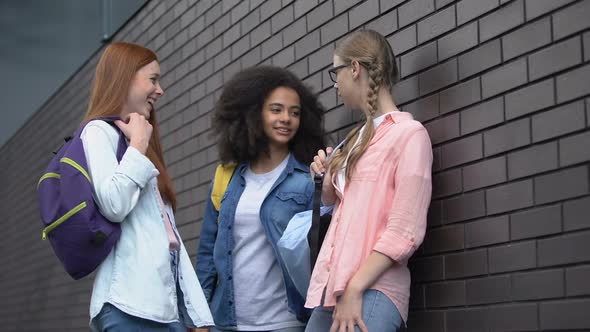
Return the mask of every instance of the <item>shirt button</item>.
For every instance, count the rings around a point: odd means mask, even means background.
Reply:
[[[231,249],[229,252],[228,250],[228,255],[231,255],[232,253]]]
[[[232,280],[232,276],[230,276],[229,275],[228,280]]]
[[[187,301],[186,304],[189,305],[190,305],[190,301]]]
[[[232,303],[234,302],[230,301],[227,303],[231,306],[234,304]]]

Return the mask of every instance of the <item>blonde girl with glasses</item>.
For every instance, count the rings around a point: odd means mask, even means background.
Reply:
[[[305,331],[351,332],[355,331],[388,332],[399,331],[407,319],[410,290],[410,272],[407,266],[408,260],[422,242],[426,227],[426,217],[431,195],[431,176],[432,152],[430,139],[424,127],[409,114],[398,110],[391,92],[398,75],[394,54],[391,47],[384,37],[375,31],[359,31],[351,34],[336,46],[333,58],[333,66],[329,71],[339,95],[347,107],[361,111],[366,119],[363,124],[350,132],[342,149],[335,151],[330,159],[326,160],[332,149],[320,150],[309,167],[311,174],[324,173],[322,200],[324,204],[335,204],[332,221],[313,271],[305,306],[314,309]]]

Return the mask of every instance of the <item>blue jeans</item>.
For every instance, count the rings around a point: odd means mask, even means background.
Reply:
[[[137,317],[125,313],[109,303],[105,303],[99,314],[92,320],[92,323],[95,328],[102,332],[144,332],[186,332],[187,329],[180,322],[168,323],[160,323]]]
[[[291,328],[286,328],[268,331],[266,332],[304,332],[304,327],[289,327]],[[227,330],[223,330],[212,327],[211,329],[210,327],[210,332],[231,332],[233,331]]]
[[[363,295],[362,318],[369,332],[395,332],[400,331],[403,324],[403,321],[399,312],[392,301],[380,291],[369,289]],[[332,317],[333,309],[321,306],[314,309],[310,319],[307,325],[306,332],[325,332],[329,331],[333,321]],[[356,325],[355,332],[361,331]]]

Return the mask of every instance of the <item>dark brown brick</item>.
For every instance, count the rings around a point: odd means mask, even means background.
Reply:
[[[327,22],[327,18],[330,18],[334,16],[333,9],[333,0],[328,0],[330,1],[326,1],[312,11],[311,11],[306,15],[307,21],[307,25],[308,31],[312,31]]]
[[[508,175],[510,179],[514,179],[547,171],[555,169],[558,167],[557,142],[550,142],[550,143],[539,145],[535,145],[526,149],[517,151],[508,155]]]
[[[431,140],[433,144],[436,144],[450,140],[459,136],[459,114],[452,114],[452,115],[443,117],[434,121],[428,123],[424,126],[428,131]]]
[[[309,33],[304,37],[295,43],[295,56],[296,60],[299,60],[308,54],[315,50],[319,49],[320,45],[320,31],[314,31],[316,32]]]
[[[526,83],[527,81],[527,65],[525,59],[521,59],[505,64],[501,67],[485,74],[481,77],[482,83],[482,97],[487,98],[503,92]]]
[[[538,241],[538,246],[539,266],[550,266],[566,264],[586,262],[590,261],[590,231],[571,233]]]
[[[397,55],[401,54],[414,47],[417,45],[417,40],[416,25],[412,25],[407,28],[400,31],[387,38],[388,41],[392,47],[393,51]]]
[[[463,135],[471,133],[494,125],[500,123],[504,120],[504,99],[500,97],[485,102],[469,108],[461,112],[461,134]]]
[[[502,50],[500,40],[496,39],[480,46],[473,50],[460,56],[459,57],[459,77],[462,79],[479,73],[502,62]]]
[[[486,331],[489,326],[490,317],[488,308],[477,307],[479,308],[452,309],[445,310],[446,314],[445,325],[445,330],[443,330],[442,324],[428,331],[442,331],[463,332]]]
[[[553,79],[549,79],[544,81],[531,85],[525,87],[514,92],[510,93],[505,96],[506,106],[506,118],[511,119],[535,112],[555,104],[555,96]]]
[[[413,258],[410,262],[409,267],[412,274],[412,280],[415,282],[431,281],[444,280],[444,261],[443,256],[436,256],[434,257],[427,257]]]
[[[526,13],[527,21],[533,18],[540,16],[575,0],[526,0],[526,3],[525,3],[527,11]]]
[[[518,304],[514,304],[491,307],[489,310],[489,323],[487,326],[493,331],[538,331],[538,314],[537,305],[534,303],[520,303]]]
[[[488,253],[489,257],[489,269],[490,273],[497,273],[502,272],[524,270],[534,268],[536,267],[536,262],[537,250],[535,241],[530,241],[526,242],[514,243],[497,247],[490,248]]]
[[[538,237],[553,234],[560,233],[562,229],[561,206],[559,205],[551,205],[553,206],[543,207],[518,213],[512,214],[510,218],[511,240],[517,240]]]
[[[426,233],[426,234],[423,246],[425,253],[436,253],[464,249],[464,225],[452,225],[439,228],[433,229]]]
[[[551,42],[551,24],[549,18],[543,19],[527,25],[517,30],[502,37],[502,43],[503,59],[505,61],[543,46]]]
[[[485,200],[483,191],[478,191],[447,199],[443,203],[443,219],[444,223],[451,223],[479,217],[485,215]]]
[[[443,202],[439,201],[432,200],[428,211],[427,220],[427,226],[430,228],[434,226],[437,226],[442,224],[442,203]]]
[[[461,169],[455,169],[449,171],[443,172],[433,175],[432,182],[433,182],[432,197],[434,198],[438,198],[455,194],[461,192],[462,188],[461,173]]]
[[[557,72],[569,68],[582,62],[582,48],[580,36],[577,36],[560,43],[554,44],[529,56],[529,76],[531,80],[534,80]]]
[[[413,100],[419,96],[419,83],[418,76],[414,76],[405,79],[397,83],[393,88],[393,93],[395,100],[398,104],[402,104],[410,100]]]
[[[335,1],[334,3],[335,15],[337,15],[347,10],[351,7],[360,2],[362,1],[360,0],[344,0],[340,1]],[[378,1],[376,4],[378,9]]]
[[[503,7],[480,19],[479,23],[480,29],[480,42],[488,40],[496,36],[524,23],[524,3],[522,0],[512,1],[509,5]]]
[[[533,205],[533,184],[532,180],[523,180],[525,181],[514,182],[486,190],[486,205],[488,214],[492,214],[502,212],[528,207]]]
[[[571,296],[590,295],[590,283],[587,281],[590,280],[590,268],[589,264],[584,266],[581,266],[569,268],[566,271],[566,288],[567,296]]]
[[[554,39],[559,39],[590,27],[590,20],[587,19],[590,15],[590,3],[586,1],[580,1],[559,11],[553,15],[553,35]]]
[[[418,35],[418,41],[420,44],[453,29],[456,25],[455,10],[454,6],[450,6],[425,19],[417,23]]]
[[[468,1],[459,1],[457,5],[457,22],[460,26],[464,23],[480,16],[495,9],[498,5],[498,1],[474,0]]]
[[[512,274],[512,292],[511,296],[512,300],[518,301],[544,299],[563,297],[565,293],[564,286],[564,272],[560,269],[556,269],[552,270],[548,270],[522,273]]]
[[[465,281],[454,281],[450,282],[435,283],[426,285],[425,295],[426,299],[426,306],[429,308],[443,307],[460,306],[466,304],[466,290]]]
[[[428,44],[414,50],[402,56],[401,57],[401,76],[405,77],[423,69],[431,66],[437,63],[437,54],[436,41]]]
[[[441,114],[444,114],[477,102],[481,100],[481,93],[480,78],[475,78],[471,80],[454,86],[440,92],[440,102]]]
[[[409,331],[416,332],[424,332],[435,331],[441,328],[444,324],[444,311],[410,311],[407,326]]]
[[[348,31],[349,27],[349,20],[347,14],[343,14],[331,20],[325,25],[321,27],[321,45],[324,45],[340,37]]]
[[[399,18],[399,22],[401,28],[433,12],[434,10],[434,0],[416,0],[414,1],[406,2],[398,8]]]
[[[475,250],[454,254],[446,255],[444,259],[445,279],[452,279],[482,275],[487,274],[487,249],[481,249],[479,250]]]
[[[561,301],[541,303],[539,307],[540,317],[540,326],[541,330],[586,329],[590,326],[590,316],[587,309],[590,307],[590,299],[585,299],[575,300],[573,299]]]
[[[367,24],[366,27],[368,29],[374,30],[380,33],[384,36],[387,36],[396,31],[398,26],[397,17],[397,11],[393,10],[381,16],[375,20]]]
[[[587,165],[563,170],[535,178],[535,203],[540,204],[556,201],[583,195],[588,193],[588,170]]]
[[[457,59],[453,59],[438,65],[429,70],[420,74],[419,85],[420,95],[424,95],[434,91],[445,87],[457,81]]]
[[[425,290],[423,285],[419,284],[412,284],[410,287],[410,297],[409,306],[410,310],[415,309],[421,309],[425,308]]]
[[[582,67],[572,70],[556,77],[557,94],[557,100],[559,103],[573,99],[585,95],[590,94],[590,85],[587,84],[587,78],[590,77],[590,64]]]
[[[501,243],[509,241],[509,223],[508,216],[501,216],[494,218],[489,218],[465,224],[466,247],[469,248]]]
[[[261,20],[262,21],[264,21],[271,17],[281,10],[282,6],[281,2],[279,1],[266,1],[260,6]]]
[[[467,305],[479,304],[496,303],[504,302],[510,299],[510,276],[496,276],[494,277],[489,277],[467,280],[466,284],[467,294]]]
[[[427,97],[419,99],[416,101],[409,104],[403,106],[403,111],[408,112],[412,114],[415,120],[423,122],[433,119],[439,115],[439,94],[434,94]]]
[[[444,60],[450,57],[476,46],[478,42],[478,27],[477,22],[473,22],[462,27],[445,36],[438,39],[438,56],[440,60]]]
[[[298,40],[302,37],[307,33],[306,21],[306,17],[301,17],[290,25],[286,27],[284,31],[282,32],[283,36],[283,42],[285,46],[287,46]]]
[[[467,166],[463,167],[463,187],[465,191],[481,188],[500,183],[505,182],[507,178],[506,171],[506,156],[502,156],[497,158],[489,159]]]
[[[309,71],[313,73],[323,68],[331,65],[333,61],[332,57],[334,50],[334,44],[328,44],[314,53],[309,56]]]
[[[352,30],[360,26],[378,16],[379,16],[379,0],[369,0],[361,2],[358,0],[353,0],[353,2],[360,2],[360,4],[349,11],[350,29]],[[335,7],[336,15],[342,11],[337,7],[346,1],[335,1]]]
[[[297,18],[305,14],[311,10],[318,5],[319,1],[320,0],[295,0],[294,5],[294,10],[295,18]]]
[[[532,117],[533,141],[536,142],[562,135],[582,129],[585,127],[585,122],[584,101],[577,101],[534,116]]]
[[[482,144],[482,135],[479,134],[475,135],[469,136],[442,146],[442,168],[444,169],[479,159],[483,157]]]
[[[528,118],[508,123],[502,126],[488,131],[484,133],[484,147],[485,155],[488,156],[513,149],[530,144],[530,122]]]
[[[563,208],[564,220],[564,230],[568,231],[580,229],[590,228],[590,218],[587,217],[590,215],[590,197],[585,197],[581,199],[572,200],[565,203]]]

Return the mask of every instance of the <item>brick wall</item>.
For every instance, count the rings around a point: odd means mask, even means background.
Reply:
[[[210,134],[210,112],[224,82],[241,68],[263,63],[288,67],[315,89],[326,108],[326,128],[332,140],[341,140],[360,116],[342,107],[326,72],[335,43],[350,30],[372,28],[386,35],[398,57],[402,79],[394,91],[397,104],[423,122],[432,138],[435,157],[433,197],[426,240],[411,263],[414,272],[409,331],[512,331],[581,330],[590,328],[590,205],[588,163],[590,159],[590,1],[584,0],[366,0],[271,0],[175,1],[150,1],[114,38],[134,42],[156,49],[161,61],[165,94],[158,111],[166,157],[178,195],[177,222],[188,249],[195,255],[208,185],[216,163],[216,150]],[[98,52],[0,149],[0,202],[2,238],[0,245],[0,323],[2,331],[87,331],[89,298],[93,277],[74,282],[67,278],[46,242],[41,241],[35,186],[55,147],[74,130],[85,110]]]

